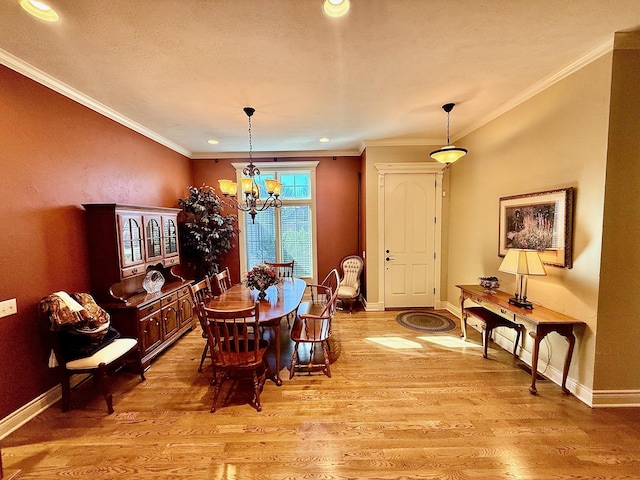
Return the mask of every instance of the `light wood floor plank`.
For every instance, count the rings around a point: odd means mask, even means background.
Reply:
[[[529,376],[509,353],[494,345],[483,360],[479,333],[472,331],[471,343],[461,344],[458,331],[432,337],[405,329],[394,320],[397,312],[348,314],[337,312],[331,341],[332,377],[301,374],[287,381],[291,343],[282,343],[283,387],[277,387],[268,380],[261,396],[263,412],[256,412],[248,403],[252,394],[247,381],[229,382],[222,396],[226,403],[213,414],[209,413],[212,397],[211,370],[197,371],[203,344],[200,331],[191,332],[153,362],[144,383],[134,374],[122,371],[112,382],[115,413],[108,417],[102,395],[88,381],[72,393],[72,411],[62,414],[57,404],[3,440],[3,463],[6,471],[21,471],[19,479],[91,478],[96,479],[411,479],[640,479],[640,409],[590,409],[574,397],[561,394],[560,387],[548,381],[538,381],[538,396],[528,394]],[[393,349],[389,341],[398,339],[412,342],[409,349]],[[432,339],[450,339],[450,346],[435,344]]]

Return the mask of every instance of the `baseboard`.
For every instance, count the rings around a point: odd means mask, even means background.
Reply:
[[[605,407],[640,407],[640,390],[597,390],[592,392],[592,405],[594,408]]]
[[[362,301],[365,311],[376,312],[381,312],[385,310],[383,302],[367,302],[366,299],[362,299]]]
[[[62,395],[61,385],[59,384],[34,399],[17,410],[13,412],[6,417],[0,420],[0,440],[7,436],[60,400]],[[71,387],[73,388],[91,376],[88,374],[79,374],[71,377]]]

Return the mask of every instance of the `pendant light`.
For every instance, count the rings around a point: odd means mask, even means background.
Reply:
[[[237,194],[238,184],[230,180],[224,179],[219,180],[220,191],[227,201],[229,205],[249,214],[252,219],[252,223],[255,223],[255,217],[257,213],[271,207],[278,208],[282,207],[282,202],[279,197],[281,192],[282,184],[274,179],[265,179],[265,184],[268,196],[265,200],[260,199],[260,188],[256,182],[255,177],[260,175],[260,171],[253,162],[252,141],[252,132],[251,117],[255,113],[255,109],[251,107],[244,107],[244,111],[248,118],[249,150],[249,164],[243,169],[243,173],[246,177],[241,178],[241,189],[245,199],[239,199]]]
[[[439,162],[445,164],[448,168],[448,165],[456,161],[467,154],[467,150],[463,148],[450,145],[450,136],[449,132],[450,128],[450,114],[456,103],[447,103],[441,107],[447,114],[447,145],[430,153],[431,157]]]

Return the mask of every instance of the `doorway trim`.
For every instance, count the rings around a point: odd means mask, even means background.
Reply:
[[[434,283],[436,290],[434,298],[434,308],[439,309],[444,308],[441,289],[441,274],[442,226],[443,222],[442,211],[442,200],[444,168],[442,164],[434,162],[426,163],[374,163],[375,168],[378,172],[378,243],[379,247],[378,258],[378,285],[379,289],[378,296],[383,311],[385,307],[384,257],[385,233],[384,197],[385,185],[385,176],[389,174],[435,174],[435,211],[437,220],[435,226],[434,237],[435,261],[435,276]]]

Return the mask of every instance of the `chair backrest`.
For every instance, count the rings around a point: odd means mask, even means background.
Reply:
[[[209,277],[207,277],[194,284],[190,284],[189,287],[192,301],[194,305],[194,308],[199,318],[202,327],[204,332],[204,315],[201,309],[201,305],[206,303],[213,298],[213,294]]]
[[[337,307],[338,292],[338,288],[340,284],[340,280],[339,275],[337,269],[333,268],[322,281],[321,285],[325,286],[330,287],[332,292],[330,300],[331,309],[330,313],[333,314]]]
[[[362,258],[356,255],[351,255],[344,258],[341,262],[341,268],[343,275],[340,284],[352,287],[359,291],[360,285],[360,277],[364,266],[364,262]]]
[[[294,264],[295,260],[290,262],[282,262],[278,263],[272,262],[265,262],[265,264],[273,268],[276,272],[277,278],[293,278],[294,272]]]
[[[329,286],[313,284],[307,284],[310,301],[304,302],[304,307],[300,310],[305,314],[309,314],[319,316],[331,316],[335,311],[334,304],[337,300],[334,299],[335,293]]]
[[[298,317],[291,330],[291,338],[295,341],[320,342],[328,339],[331,334],[332,321],[335,310],[333,305],[334,299],[333,297],[334,293],[330,287],[322,285],[309,284],[308,287],[311,300],[303,305],[298,312]]]
[[[258,321],[259,317],[259,301],[247,309],[233,310],[221,310],[211,309],[201,304],[201,308],[205,316],[205,326],[211,351],[216,366],[227,367],[251,367],[261,363],[268,343],[262,339]]]
[[[231,286],[231,279],[228,266],[225,269],[215,275],[215,279],[220,293],[226,292]]]

